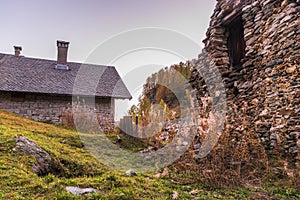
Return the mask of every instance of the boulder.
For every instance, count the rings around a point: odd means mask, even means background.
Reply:
[[[137,176],[137,174],[134,170],[130,169],[131,170],[127,170],[125,173],[125,175],[130,176]]]
[[[81,188],[77,187],[67,186],[66,189],[66,191],[72,194],[77,195],[81,195],[89,193],[98,193],[98,191],[96,189],[92,188]]]
[[[12,150],[19,152],[24,152],[27,156],[34,157],[36,161],[32,165],[32,171],[39,175],[40,176],[48,174],[52,169],[53,163],[51,158],[48,152],[47,152],[36,144],[36,143],[23,136],[17,136],[16,138],[15,136],[15,141],[16,147]]]

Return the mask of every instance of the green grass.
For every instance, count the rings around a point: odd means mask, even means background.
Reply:
[[[299,199],[299,192],[292,188],[272,188],[271,186],[265,189],[256,190],[244,188],[240,188],[233,190],[208,190],[200,184],[186,185],[182,185],[176,184],[167,178],[155,178],[154,173],[142,174],[132,177],[126,177],[122,171],[117,171],[102,164],[89,153],[85,148],[77,132],[71,129],[58,126],[35,122],[0,110],[0,199],[109,199],[172,199],[172,195],[174,191],[178,191],[180,199],[251,199],[254,195],[263,194],[277,197],[280,199]],[[40,177],[31,171],[31,165],[34,159],[26,156],[25,154],[16,152],[12,150],[15,146],[14,137],[19,135],[25,136],[35,142],[49,153],[54,161],[56,166],[56,171],[46,176]],[[100,191],[98,194],[90,194],[82,196],[71,195],[65,191],[65,186],[92,187]],[[132,143],[132,140],[122,135],[122,141],[119,145],[124,149],[134,151],[140,150],[148,146],[144,143]],[[116,141],[116,135],[112,133],[107,136],[112,141]],[[194,190],[198,190],[198,194],[189,194]]]

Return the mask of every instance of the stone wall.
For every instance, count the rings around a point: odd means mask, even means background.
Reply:
[[[60,124],[62,119],[61,117],[64,112],[72,107],[72,96],[45,95],[47,94],[27,94],[4,92],[0,92],[0,109],[2,109],[22,116],[28,118],[38,121],[52,123],[56,124]],[[104,119],[111,125],[114,121],[114,101],[109,98],[96,98],[95,105],[96,113],[99,114],[100,122]],[[91,99],[85,98],[84,104],[82,99],[80,99],[81,105],[90,105]]]
[[[246,107],[246,112],[249,123],[248,131],[253,130],[261,140],[270,156],[276,155],[287,159],[292,163],[300,159],[299,155],[300,149],[300,80],[299,72],[300,59],[300,23],[298,14],[300,13],[299,1],[277,0],[261,0],[251,1],[229,0],[219,0],[217,4],[211,19],[207,33],[207,37],[204,41],[205,47],[203,51],[196,60],[192,61],[192,74],[190,82],[196,90],[197,96],[201,107],[201,98],[207,94],[210,81],[203,79],[203,74],[199,73],[199,69],[206,70],[208,75],[213,71],[218,70],[221,74],[226,91],[227,99],[227,108],[228,123],[232,125],[231,132],[237,135],[241,134],[240,123],[230,116],[235,107],[243,115],[244,110],[242,108]],[[242,16],[244,32],[244,38],[246,45],[245,57],[242,61],[242,65],[237,67],[231,66],[228,50],[228,34],[227,24],[238,15]],[[221,88],[216,87],[210,91],[216,92]],[[214,80],[214,74],[212,74],[209,79]]]

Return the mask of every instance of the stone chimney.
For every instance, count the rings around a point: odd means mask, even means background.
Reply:
[[[15,54],[15,56],[20,56],[22,49],[22,47],[20,46],[14,46]]]
[[[66,65],[67,63],[67,57],[69,42],[61,41],[57,41],[58,52],[57,57],[57,64],[60,65]]]

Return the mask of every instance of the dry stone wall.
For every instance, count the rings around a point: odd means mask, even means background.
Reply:
[[[46,94],[27,94],[19,95],[16,99],[11,93],[7,92],[0,92],[0,108],[9,112],[11,112],[37,121],[46,122],[57,124],[61,124],[61,117],[64,112],[72,107],[72,97],[70,96],[44,95]],[[114,121],[114,102],[109,98],[97,98],[95,101],[95,106],[94,108],[100,118],[100,123],[104,119],[111,125]],[[85,99],[84,105],[92,105],[88,99]]]
[[[192,61],[192,75],[190,81],[195,90],[201,107],[201,98],[208,94],[209,81],[203,79],[203,74],[199,73],[199,68],[205,69],[208,74],[212,71],[218,70],[221,74],[226,91],[226,95],[228,123],[231,124],[231,131],[233,135],[238,135],[242,133],[240,127],[240,122],[231,117],[234,107],[243,114],[245,106],[247,117],[249,122],[248,131],[253,130],[261,140],[270,156],[280,156],[287,159],[292,163],[299,161],[300,147],[300,79],[299,73],[300,57],[300,21],[299,17],[300,9],[299,1],[277,0],[262,0],[250,1],[228,0],[219,0],[213,13],[207,33],[207,38],[203,41],[205,45],[203,52],[199,55],[198,59]],[[246,45],[245,56],[242,60],[242,65],[237,67],[231,66],[228,50],[228,39],[229,35],[227,27],[228,23],[237,16],[241,16],[243,21],[244,34],[244,38]],[[213,88],[213,92],[218,91],[218,88]],[[215,80],[213,74],[210,79]]]

